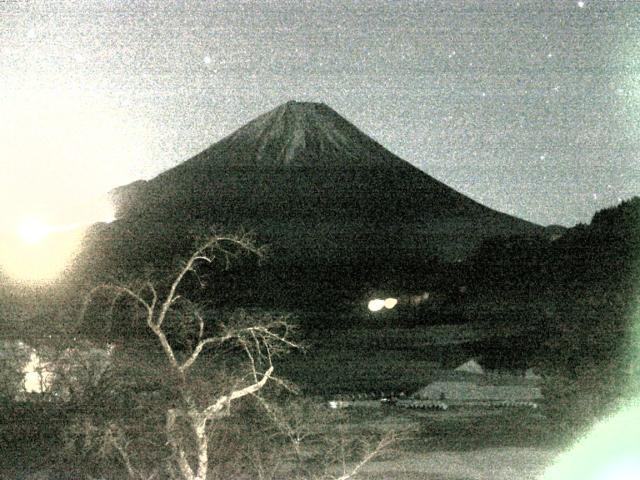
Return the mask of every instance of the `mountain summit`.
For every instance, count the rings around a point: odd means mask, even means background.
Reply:
[[[340,169],[407,168],[408,164],[394,155],[324,104],[290,101],[258,117],[194,157],[166,173],[167,176],[180,175],[189,170],[235,169],[280,170],[289,168]]]
[[[292,167],[315,168],[373,168],[387,165],[393,159],[396,167],[403,162],[396,158],[329,107],[319,103],[306,103],[290,101],[260,116],[196,157],[198,162],[215,162],[218,166],[232,167],[271,168]]]
[[[404,161],[373,140],[325,104],[290,101],[260,116],[192,158],[147,182],[137,182],[114,191],[121,207],[119,216],[144,212],[152,215],[166,209],[185,210],[181,205],[188,204],[197,210],[189,210],[191,214],[200,217],[200,210],[217,210],[216,219],[224,222],[267,215],[280,219],[299,217],[329,220],[336,214],[340,217],[368,218],[368,223],[419,221],[437,218],[485,216],[497,214],[455,191]]]
[[[113,191],[119,202],[118,220],[104,230],[114,246],[104,243],[104,250],[114,250],[118,255],[130,251],[154,261],[179,249],[186,231],[194,224],[217,224],[231,230],[241,227],[255,231],[260,241],[269,245],[278,261],[288,266],[333,265],[360,265],[375,262],[403,263],[433,255],[450,260],[464,257],[485,238],[497,235],[541,233],[541,227],[487,208],[450,188],[396,156],[324,104],[288,102],[260,116],[192,158],[147,182],[138,182]]]

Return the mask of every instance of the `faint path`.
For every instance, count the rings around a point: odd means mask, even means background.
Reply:
[[[506,447],[467,451],[448,451],[421,453],[400,453],[399,457],[393,460],[384,460],[372,462],[363,469],[363,477],[374,480],[532,480],[538,479],[559,453],[555,451],[530,448]]]

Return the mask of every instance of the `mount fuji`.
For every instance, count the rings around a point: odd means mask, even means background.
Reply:
[[[184,254],[189,247],[187,232],[195,225],[222,225],[227,232],[242,228],[254,231],[259,243],[270,245],[273,260],[285,269],[296,268],[344,271],[353,266],[386,264],[397,270],[413,262],[429,257],[452,261],[464,258],[485,239],[496,236],[543,234],[545,228],[486,207],[447,186],[390,152],[326,105],[317,103],[288,102],[260,116],[190,159],[148,181],[138,181],[112,191],[118,220],[95,230],[92,243],[111,264],[136,266]]]

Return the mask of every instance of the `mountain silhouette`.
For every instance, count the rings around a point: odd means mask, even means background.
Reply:
[[[380,264],[400,266],[431,256],[452,260],[463,258],[484,239],[495,235],[543,234],[544,228],[487,208],[438,181],[387,150],[324,104],[288,102],[260,116],[192,158],[148,181],[139,181],[112,191],[117,210],[117,221],[96,230],[101,251],[115,263],[157,262],[159,258],[171,257],[188,247],[188,230],[194,225],[220,225],[226,230],[245,228],[255,232],[259,241],[270,246],[273,261],[287,267],[298,266],[309,268],[314,265],[324,268]]]

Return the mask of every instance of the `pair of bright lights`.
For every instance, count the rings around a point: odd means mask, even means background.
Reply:
[[[398,304],[398,299],[390,297],[385,299],[374,299],[368,302],[368,309],[373,312],[381,311],[383,308],[388,309],[392,309]]]

